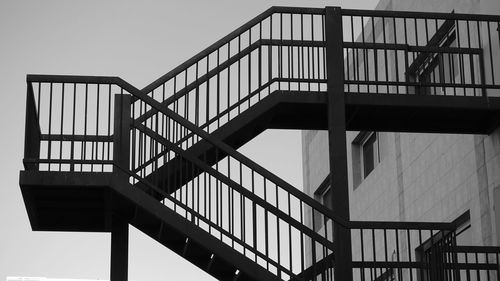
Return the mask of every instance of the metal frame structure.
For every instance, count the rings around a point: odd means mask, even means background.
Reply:
[[[351,221],[349,215],[346,139],[346,130],[373,130],[422,132],[489,133],[500,124],[500,98],[494,96],[499,89],[500,48],[490,42],[500,39],[497,29],[500,23],[500,16],[351,10],[329,7],[324,9],[273,7],[141,90],[116,77],[28,75],[24,169],[21,173],[20,183],[33,230],[107,231],[112,233],[111,280],[127,280],[127,224],[131,224],[220,280],[390,280],[395,276],[400,280],[498,280],[500,247],[465,247],[456,245],[456,223],[392,222]],[[328,129],[333,210],[324,206],[240,153],[236,149],[267,128]],[[443,45],[445,39],[456,43]]]

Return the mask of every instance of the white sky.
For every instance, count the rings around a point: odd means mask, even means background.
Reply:
[[[273,5],[321,7],[330,6],[371,9],[375,7],[377,0],[326,1],[303,1],[229,0],[140,1],[0,0],[0,126],[2,134],[0,141],[0,172],[4,183],[0,191],[0,280],[5,280],[7,276],[41,276],[55,278],[66,278],[109,279],[110,234],[88,233],[35,232],[31,231],[18,183],[19,172],[22,168],[26,82],[26,74],[62,74],[119,76],[140,89]],[[129,279],[135,280],[176,280],[211,280],[208,275],[135,229],[130,228]],[[300,132],[290,131],[266,132],[243,148],[244,153],[297,187],[302,187],[301,147]]]

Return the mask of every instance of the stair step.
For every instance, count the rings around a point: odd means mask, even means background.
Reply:
[[[206,250],[206,248],[192,240],[193,239],[187,239],[182,255],[187,259],[198,266],[202,267],[206,267],[209,263],[212,256],[212,254],[210,251]]]
[[[185,246],[186,240],[186,236],[182,234],[178,231],[168,226],[164,223],[162,223],[160,228],[160,232],[158,234],[155,239],[159,242],[178,254],[182,256]]]
[[[236,273],[237,268],[236,268],[231,264],[227,262],[216,256],[213,256],[209,263],[207,270],[210,274],[219,280],[234,280]]]
[[[161,224],[160,220],[152,215],[145,211],[141,208],[137,206],[134,211],[134,214],[132,220],[135,224],[140,225],[142,229],[150,235],[155,236],[160,232]]]

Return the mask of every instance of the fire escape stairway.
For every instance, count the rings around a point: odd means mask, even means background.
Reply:
[[[38,109],[42,114],[35,116],[28,111],[27,122],[38,129],[27,133],[26,141],[40,141],[45,144],[77,139],[87,143],[82,148],[92,150],[81,154],[82,158],[89,155],[91,159],[54,159],[49,145],[47,154],[37,151],[39,159],[25,158],[26,171],[21,172],[21,185],[34,229],[45,230],[110,231],[105,222],[110,213],[118,216],[215,277],[222,280],[309,280],[311,275],[323,275],[332,268],[333,239],[332,230],[337,224],[347,228],[346,223],[336,217],[332,211],[242,155],[232,148],[119,78],[29,75],[28,80],[28,110],[36,108],[34,96],[43,101],[43,96],[64,99],[64,95],[78,95],[77,85],[97,85],[95,94],[110,97],[106,104],[111,105],[114,97],[114,132],[108,131],[108,136],[68,134],[45,134],[42,120],[52,113]],[[67,197],[45,199],[64,190],[72,193],[72,186],[78,188],[78,195],[67,195],[74,200],[91,190],[92,185],[105,189],[100,195],[101,215],[94,213],[92,218],[80,217],[70,219],[77,213]],[[174,184],[175,188],[166,186],[148,178],[145,170],[154,171],[173,160],[177,164],[168,175],[174,179],[166,184]],[[135,107],[155,109],[160,123],[138,122],[133,119]],[[39,212],[47,203],[42,200],[56,200],[69,202],[59,209],[53,206],[50,213]],[[202,154],[193,154],[190,147],[194,139],[211,145]],[[156,156],[160,150],[163,158],[156,158],[142,171],[132,169],[145,160],[144,155]],[[102,158],[107,154],[97,148],[107,146],[111,139],[114,145],[113,162]],[[189,138],[179,135],[164,137],[157,126],[183,132]],[[94,199],[90,197],[77,205],[86,208]],[[44,93],[42,83],[51,83],[50,91]],[[43,198],[29,195],[35,191],[42,195],[46,191]],[[311,258],[309,249],[317,249],[318,253]],[[121,159],[127,159],[130,168],[121,164]],[[108,118],[104,123],[111,123],[111,113],[105,113]],[[70,112],[79,106],[70,105],[66,110]],[[146,195],[145,191],[154,191],[155,196]],[[110,91],[99,91],[100,87],[108,87]],[[67,220],[58,220],[64,212]],[[37,221],[36,216],[44,217],[45,221]],[[93,167],[84,172],[85,164]],[[324,225],[324,229],[318,232],[318,225]],[[112,90],[121,93],[112,97]],[[106,165],[110,166],[113,172],[109,174]],[[93,220],[103,221],[103,224],[94,223]],[[220,161],[206,161],[214,158]],[[59,104],[66,105],[62,99]],[[98,110],[91,113],[98,115]]]
[[[33,228],[38,230],[109,231],[109,213],[120,217],[165,246],[220,280],[316,280],[318,276],[332,281],[333,271],[334,229],[352,229],[352,237],[362,238],[352,244],[353,253],[359,248],[361,260],[352,261],[362,277],[366,270],[402,267],[387,257],[387,233],[394,233],[397,248],[400,232],[406,236],[408,268],[426,270],[429,266],[416,260],[415,253],[410,252],[413,232],[432,240],[441,231],[453,234],[453,226],[449,224],[434,224],[347,222],[337,217],[333,211],[238,152],[238,148],[268,128],[323,129],[327,127],[325,9],[273,7],[141,90],[116,77],[89,77],[29,75],[26,123],[25,170],[21,172],[21,186]],[[376,94],[361,93],[364,84],[369,92],[371,80],[349,70],[349,55],[361,50],[388,48],[394,52],[421,53],[440,52],[433,46],[425,47],[373,42],[369,45],[351,38],[351,42],[344,43],[347,57],[345,76],[347,129],[365,129],[363,124],[392,124],[396,126],[375,129],[440,130],[456,120],[450,116],[435,127],[426,121],[414,121],[409,114],[456,114],[473,107],[478,116],[462,115],[470,124],[467,132],[490,132],[497,124],[494,117],[500,116],[500,101],[476,96],[487,86],[462,84],[462,88],[470,87],[474,96],[457,97],[377,94],[380,88],[396,85],[397,94],[402,88],[420,87],[421,91],[444,87],[435,81],[429,84],[407,81],[399,87],[399,81],[375,81]],[[53,201],[67,202],[67,198],[50,198],[42,192],[48,190],[53,195],[62,190],[53,187],[78,186],[78,193],[67,196],[74,199],[89,191],[88,183],[100,180],[95,193],[77,206],[84,206],[96,198],[101,199],[88,217],[66,203],[60,210],[47,208]],[[447,48],[447,51],[473,57],[482,52],[470,46],[466,49]],[[375,258],[375,244],[384,240],[386,258],[382,261]],[[364,254],[366,244],[373,248],[373,260]],[[362,12],[346,10],[342,16],[353,17]],[[401,116],[415,122],[413,126],[399,120]],[[437,106],[433,104],[437,99],[451,101]],[[65,211],[69,219],[59,220],[59,213]],[[370,230],[371,240],[362,240]],[[455,132],[464,129],[460,121]]]
[[[313,276],[322,275],[333,266],[333,253],[332,233],[333,224],[342,223],[330,210],[236,151],[231,147],[183,118],[146,95],[137,92],[133,95],[138,98],[136,102],[140,101],[155,110],[160,124],[168,124],[190,137],[165,138],[153,129],[158,123],[141,123],[134,121],[132,127],[139,139],[150,144],[146,155],[156,155],[156,148],[161,147],[161,153],[166,162],[159,168],[158,158],[149,162],[153,171],[165,166],[170,180],[160,183],[152,177],[139,178],[137,172],[130,174],[139,179],[135,185],[143,190],[153,191],[156,198],[173,200],[182,204],[182,208],[188,209],[190,213],[189,219],[199,226],[201,213],[209,213],[205,221],[218,232],[222,235],[232,239],[232,247],[236,241],[253,252],[256,264],[258,260],[267,263],[266,268],[275,267],[279,277],[287,276],[296,280],[310,280]],[[274,235],[278,244],[278,252],[286,250],[288,257],[284,266],[280,264],[281,257],[276,256],[274,262],[270,257],[270,241]],[[324,253],[323,258],[307,260],[307,247],[318,247]],[[289,244],[280,249],[280,238],[279,230],[284,222],[286,227],[280,232],[287,232]],[[292,232],[299,234],[301,243],[298,247],[291,244]],[[210,223],[211,210],[214,206],[205,206],[200,209],[200,205],[206,204],[208,196],[208,204],[215,204],[215,218]],[[315,225],[314,219],[319,220],[316,225],[323,223],[331,228],[318,232]],[[197,145],[202,144],[204,149],[198,150],[189,145],[191,139],[198,139]],[[244,222],[250,213],[253,221],[249,224]],[[287,202],[280,202],[279,197],[289,198]],[[299,272],[293,263],[299,263]],[[240,218],[235,218],[235,213],[240,213]],[[202,181],[204,190],[199,189]],[[314,264],[307,269],[307,263]],[[145,151],[137,151],[140,156]],[[249,242],[247,237],[249,233],[251,238]],[[236,233],[240,235],[239,240]]]

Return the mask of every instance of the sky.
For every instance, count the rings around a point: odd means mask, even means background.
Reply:
[[[26,84],[26,74],[54,74],[119,76],[138,88],[142,88],[265,10],[271,6],[286,6],[313,7],[340,6],[344,8],[374,9],[378,0],[322,1],[233,0],[131,1],[1,0],[0,5],[0,124],[2,135],[0,142],[0,171],[3,181],[0,192],[0,280],[5,280],[7,276],[40,276],[54,278],[97,279],[109,280],[110,234],[99,233],[35,232],[31,230],[18,183],[23,157]],[[129,246],[129,280],[213,280],[210,276],[135,229],[131,226]],[[298,188],[302,187],[301,144],[300,131],[276,131],[265,132],[239,150]]]

